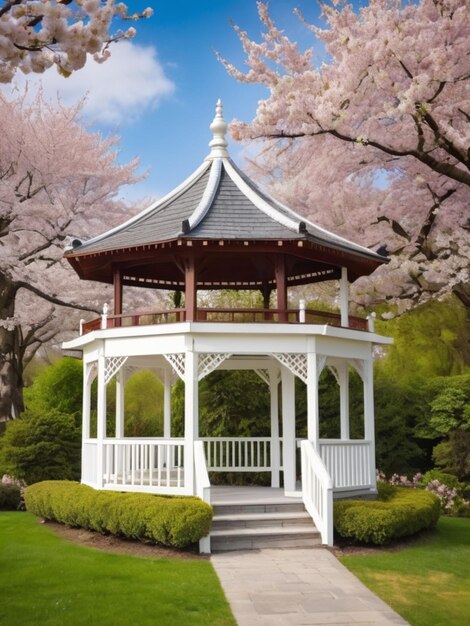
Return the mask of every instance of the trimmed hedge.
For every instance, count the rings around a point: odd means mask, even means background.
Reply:
[[[350,538],[362,542],[383,545],[389,543],[393,539],[414,534],[422,530],[435,527],[440,515],[440,501],[435,495],[428,491],[395,487],[391,490],[389,484],[382,498],[379,491],[379,500],[374,501],[360,500],[347,500],[336,502],[334,506],[334,521],[335,529],[342,538]]]
[[[0,510],[16,510],[20,507],[21,499],[21,492],[20,487],[16,485],[6,484],[0,484]]]
[[[74,527],[79,527],[104,534],[108,533],[149,543],[154,543],[181,548],[196,542],[209,532],[213,514],[212,506],[195,497],[161,496],[145,494],[100,491],[78,483],[66,481],[44,481],[27,487],[25,491],[25,501],[27,510],[38,516]]]

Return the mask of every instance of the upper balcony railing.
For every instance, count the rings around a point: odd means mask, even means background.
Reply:
[[[276,309],[232,308],[198,308],[196,312],[196,322],[225,323],[282,323],[297,324],[301,323],[314,324],[326,324],[337,327],[341,327],[341,314],[301,308],[284,310]],[[182,308],[177,309],[127,313],[120,315],[104,315],[100,318],[81,324],[81,334],[85,334],[95,330],[123,327],[129,327],[184,322],[186,321],[186,310]],[[367,319],[350,315],[348,328],[363,331],[371,330],[370,324]]]

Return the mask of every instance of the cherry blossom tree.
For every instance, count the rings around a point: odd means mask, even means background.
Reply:
[[[356,11],[352,5],[337,2],[322,5],[324,29],[310,24],[298,13],[315,38],[324,44],[329,60],[318,67],[311,49],[303,52],[272,21],[266,4],[258,3],[259,14],[265,30],[261,44],[250,39],[245,32],[235,26],[246,54],[249,71],[243,72],[222,59],[229,73],[241,82],[265,84],[270,96],[260,102],[253,123],[233,122],[232,133],[239,140],[261,140],[261,146],[251,168],[270,184],[275,193],[321,224],[372,247],[386,249],[391,256],[391,264],[376,271],[370,280],[362,279],[355,285],[356,301],[367,306],[385,299],[392,300],[400,311],[416,303],[453,290],[466,305],[470,306],[469,269],[470,104],[469,81],[470,6],[466,0],[422,0],[416,4],[395,0],[370,0],[367,6]]]
[[[79,318],[86,311],[98,311],[107,293],[102,285],[81,281],[62,258],[67,236],[93,236],[127,219],[131,210],[114,197],[120,187],[135,181],[136,161],[121,166],[116,161],[116,139],[103,139],[98,133],[92,134],[81,126],[78,119],[82,104],[73,107],[53,106],[44,102],[39,94],[31,104],[24,95],[11,102],[0,93],[0,130],[2,141],[0,156],[0,421],[19,414],[22,409],[23,368],[39,347],[53,338],[57,341],[73,325],[76,333]]]
[[[0,8],[0,82],[7,83],[11,81],[18,69],[27,74],[31,72],[43,72],[54,64],[62,75],[67,76],[85,65],[88,55],[92,55],[97,62],[104,62],[110,55],[109,45],[120,39],[129,39],[135,36],[136,30],[132,27],[111,34],[112,23],[117,19],[132,20],[149,17],[154,13],[150,7],[140,13],[129,13],[127,6],[123,3],[116,3],[112,0],[5,0]]]

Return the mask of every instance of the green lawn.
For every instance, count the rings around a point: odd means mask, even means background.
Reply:
[[[73,544],[58,537],[28,512],[1,512],[0,517],[0,624],[7,626],[99,626],[129,626],[202,625],[233,626],[235,621],[210,562],[203,560],[180,560],[148,559],[107,553]]]
[[[340,560],[369,587],[397,611],[413,626],[449,626],[468,625],[470,621],[470,519],[444,517],[440,519],[436,532],[425,536],[412,546],[396,552],[385,552],[372,556],[345,556]]]

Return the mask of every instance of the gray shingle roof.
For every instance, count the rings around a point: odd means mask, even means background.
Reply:
[[[73,253],[89,253],[143,246],[148,244],[178,239],[294,240],[302,239],[319,243],[331,248],[346,250],[377,259],[381,257],[374,252],[322,229],[289,209],[262,191],[234,165],[228,157],[209,157],[199,169],[178,188],[126,223],[74,248]],[[187,219],[186,228],[183,223]]]

